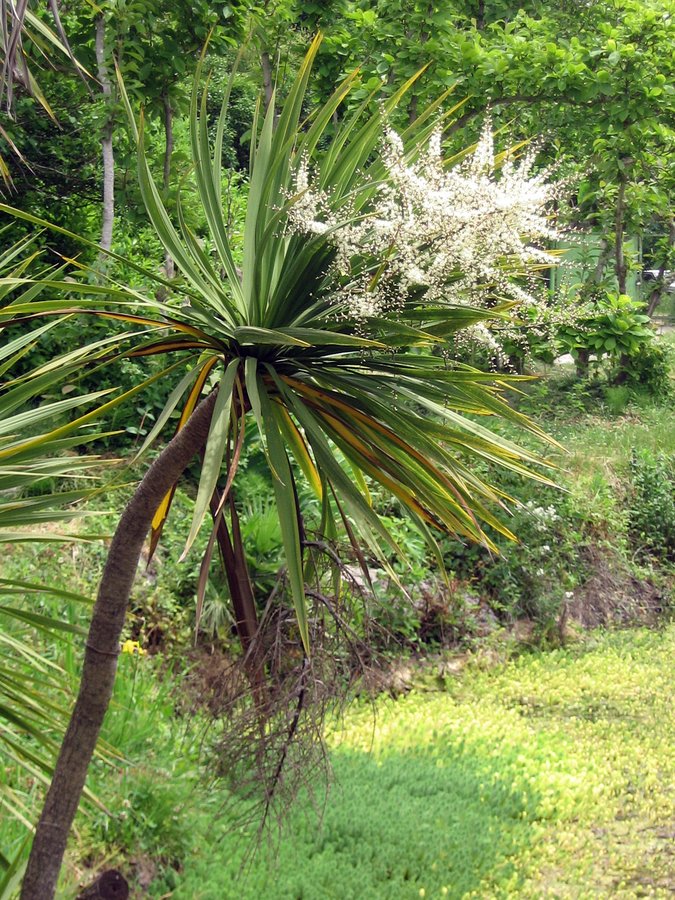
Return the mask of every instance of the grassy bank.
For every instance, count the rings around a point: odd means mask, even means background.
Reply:
[[[148,735],[143,707],[152,708],[157,685],[139,699],[140,709],[127,720],[127,728],[155,747],[151,783],[147,757],[139,769],[130,768],[115,786],[116,803],[127,822],[126,871],[137,872],[153,867],[152,846],[173,861],[149,885],[151,896],[190,900],[267,897],[271,900],[371,900],[426,897],[670,897],[675,887],[672,840],[675,817],[675,725],[672,714],[672,662],[675,652],[675,626],[656,632],[642,629],[596,635],[569,649],[521,656],[488,672],[472,664],[441,693],[412,693],[399,701],[381,700],[375,709],[355,706],[330,739],[334,778],[322,822],[311,804],[300,800],[286,823],[276,859],[263,849],[248,867],[241,867],[253,836],[231,828],[222,793],[203,791],[171,752],[172,740]],[[107,838],[123,838],[118,821]],[[115,857],[114,840],[108,844],[108,859]]]

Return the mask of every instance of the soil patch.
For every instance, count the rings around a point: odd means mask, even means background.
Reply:
[[[567,616],[585,628],[635,624],[654,625],[668,604],[665,589],[648,579],[640,579],[625,570],[615,556],[609,556],[593,547],[586,551],[586,564],[591,574],[584,584],[574,592],[574,597],[567,602]]]

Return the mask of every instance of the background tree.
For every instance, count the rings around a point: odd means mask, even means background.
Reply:
[[[515,7],[508,3],[479,3],[468,16],[465,7],[409,2],[390,4],[359,2],[345,4],[342,14],[327,26],[327,47],[345,71],[361,63],[364,95],[379,84],[409,76],[420,64],[430,63],[424,90],[455,85],[455,97],[467,99],[462,115],[451,125],[459,150],[474,134],[478,117],[488,109],[510,143],[537,133],[551,135],[553,151],[546,152],[579,186],[579,208],[572,213],[572,222],[595,226],[612,252],[601,257],[605,267],[611,262],[619,290],[625,293],[628,265],[624,236],[640,234],[656,222],[661,233],[668,234],[673,205],[673,190],[669,168],[661,163],[672,155],[674,143],[673,2],[664,0],[643,4],[632,0],[602,1],[585,6],[532,3]]]

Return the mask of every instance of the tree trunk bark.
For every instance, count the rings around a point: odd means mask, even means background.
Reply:
[[[217,540],[222,559],[235,617],[235,626],[244,656],[244,668],[248,677],[257,711],[263,716],[267,699],[267,687],[265,677],[265,653],[258,634],[258,620],[253,586],[251,581],[233,496],[229,497],[232,536],[223,517],[220,518],[217,531]],[[211,510],[214,516],[220,504],[220,493],[216,490],[211,500]]]
[[[589,359],[590,355],[590,351],[583,349],[579,349],[577,352],[577,356],[575,362],[576,374],[578,378],[583,379],[588,377],[590,361]]]
[[[163,116],[165,136],[165,147],[163,165],[163,190],[165,199],[168,195],[170,187],[171,167],[174,144],[173,123],[173,112],[168,92],[165,92],[162,98],[163,102]],[[165,256],[165,266],[164,264],[165,277],[169,280],[175,277],[175,266],[174,261],[168,251]]]
[[[180,476],[192,458],[206,443],[216,395],[215,391],[201,402],[184,427],[175,436],[152,464],[123,512],[111,543],[92,616],[85,652],[85,658],[78,697],[64,738],[37,828],[21,891],[21,900],[49,900],[53,898],[70,830],[85,782],[88,768],[112,693],[116,671],[120,636],[123,626],[128,602],[142,548],[154,514],[163,497]]]
[[[413,94],[410,100],[408,107],[408,119],[409,125],[413,125],[418,116],[418,98],[416,94]]]
[[[625,197],[626,192],[627,178],[623,171],[619,171],[619,186],[616,209],[615,220],[615,269],[618,285],[619,294],[626,294],[627,278],[627,273],[628,267],[625,259],[624,248],[625,210],[626,210]]]
[[[264,112],[266,113],[273,99],[273,85],[272,66],[270,56],[267,50],[261,51],[261,65],[263,81],[264,95]]]
[[[231,506],[234,545],[225,520],[221,518],[218,525],[217,538],[219,549],[223,559],[224,568],[232,601],[236,628],[243,652],[247,653],[257,634],[258,624],[254,594],[243,549],[236,510],[232,501]],[[211,500],[211,510],[214,515],[220,503],[220,493],[216,490]]]
[[[605,238],[603,238],[600,247],[600,251],[594,271],[594,282],[597,284],[601,283],[604,277],[607,264],[612,254],[611,243]]]
[[[667,268],[670,255],[670,251],[675,245],[675,218],[671,218],[669,225],[669,248],[660,267],[657,282],[649,297],[647,305],[647,313],[651,318],[655,313],[667,286],[666,277],[670,280],[670,275],[666,276]]]
[[[103,15],[99,15],[96,22],[95,49],[99,80],[107,109],[106,122],[103,128],[101,143],[102,149],[103,177],[102,221],[100,246],[103,251],[110,251],[112,244],[114,213],[114,166],[113,143],[113,123],[111,106],[112,92],[112,83],[110,79],[106,56],[105,41],[105,23]],[[100,255],[103,263],[107,258],[104,253]]]

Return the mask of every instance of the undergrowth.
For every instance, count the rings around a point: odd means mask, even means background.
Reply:
[[[90,858],[125,859],[127,874],[155,865],[149,895],[184,900],[233,900],[237,898],[371,900],[426,897],[671,897],[674,884],[668,836],[675,810],[672,785],[675,774],[675,726],[670,711],[670,668],[675,645],[675,627],[658,632],[638,630],[593,636],[580,645],[543,654],[526,654],[489,671],[471,664],[440,693],[412,693],[397,701],[381,699],[376,707],[355,705],[330,736],[334,781],[324,809],[301,800],[289,813],[280,842],[248,859],[256,829],[236,827],[223,791],[200,788],[188,766],[185,739],[173,746],[163,726],[154,738],[156,751],[149,766],[130,767],[115,782],[115,817],[104,831],[101,818],[86,828]],[[135,716],[144,716],[155,695],[151,691],[140,700]],[[173,722],[178,735],[185,723]]]

